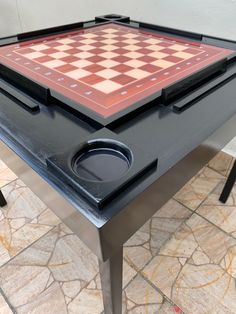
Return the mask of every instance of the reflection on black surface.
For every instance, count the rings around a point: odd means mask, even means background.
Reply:
[[[120,152],[115,150],[105,148],[107,149],[95,149],[91,150],[80,156],[76,159],[74,163],[73,168],[76,174],[81,178],[91,181],[100,181],[100,182],[116,180],[126,173],[130,166],[129,160]]]

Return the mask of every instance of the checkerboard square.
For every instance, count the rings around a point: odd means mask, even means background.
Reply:
[[[165,69],[170,67],[174,65],[174,63],[168,61],[161,59],[163,60],[158,60],[151,62],[151,64],[162,68]]]
[[[79,68],[82,68],[88,66],[92,64],[93,63],[89,61],[84,59],[83,59],[70,63],[73,65]]]
[[[124,63],[129,66],[134,68],[138,68],[146,64],[145,63],[145,62],[135,59],[131,60]]]
[[[41,51],[49,48],[50,47],[44,44],[38,44],[40,45],[35,45],[31,47],[31,49],[37,51]]]
[[[54,68],[56,70],[63,73],[69,72],[77,69],[78,68],[70,64],[64,64],[66,65],[62,65],[58,67]]]
[[[138,69],[142,70],[152,73],[157,72],[163,69],[159,67],[152,64],[146,64],[144,65]]]
[[[26,58],[34,60],[32,59],[34,59],[45,56],[43,53],[36,51],[37,52],[32,52],[24,55]]]
[[[57,42],[64,45],[71,44],[75,41],[74,40],[69,38],[65,38],[57,40]]]
[[[143,56],[143,54],[133,51],[134,52],[130,52],[126,54],[123,55],[129,58],[134,59],[139,58]]]
[[[107,94],[115,91],[121,88],[122,86],[121,84],[114,82],[110,80],[103,80],[103,81],[94,85],[93,84],[93,88],[95,88],[100,91]]]
[[[99,54],[100,56],[108,59],[111,59],[118,56],[118,54],[113,52],[107,52]]]
[[[62,45],[54,47],[56,50],[62,51],[66,51],[71,49],[71,46],[67,45]]]
[[[128,45],[124,48],[127,50],[131,51],[135,51],[140,49],[140,47],[136,45]]]
[[[100,62],[97,63],[100,65],[104,67],[109,68],[113,67],[119,64],[119,63],[113,60],[108,59]]]
[[[112,79],[113,81],[122,85],[126,85],[134,81],[136,79],[132,77],[124,74],[121,74],[117,76]]]
[[[173,56],[178,57],[184,59],[189,59],[193,56],[191,54],[181,51],[178,52],[173,54]]]
[[[57,53],[50,54],[50,56],[56,59],[59,59],[69,56],[69,54],[64,52],[55,52]]]
[[[54,59],[54,60],[43,63],[43,65],[51,69],[61,66],[66,64],[66,63],[60,60]]]
[[[112,69],[121,73],[124,73],[130,70],[132,70],[132,67],[129,66],[123,63],[124,64],[119,64],[116,66],[112,67]]]
[[[77,80],[82,78],[83,77],[90,75],[90,72],[86,71],[82,69],[77,69],[73,71],[71,71],[66,73],[66,75],[72,78]]]
[[[93,56],[94,56],[94,54],[90,52],[86,51],[82,51],[84,52],[79,52],[73,55],[76,57],[80,59],[87,59]]]
[[[114,70],[110,69],[105,69],[103,70],[96,73],[96,74],[106,79],[110,79],[115,77],[116,76],[120,74],[120,73]]]
[[[130,76],[138,80],[138,79],[142,79],[150,75],[150,73],[139,69],[133,69],[133,70],[126,72],[126,75]]]
[[[95,73],[101,71],[105,69],[103,66],[96,64],[92,63],[92,64],[83,68],[83,69],[92,73]]]
[[[168,56],[168,54],[163,53],[159,51],[155,51],[147,55],[153,57],[157,59],[162,59]]]
[[[93,74],[80,78],[80,82],[81,81],[89,85],[94,85],[102,81],[103,81],[105,80],[101,77],[96,75],[96,74]]]

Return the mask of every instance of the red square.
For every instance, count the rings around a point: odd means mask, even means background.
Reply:
[[[89,85],[93,85],[98,83],[104,80],[105,79],[101,77],[96,75],[97,74],[92,74],[90,75],[89,75],[80,79],[80,81],[81,81]]]
[[[51,42],[47,42],[46,45],[52,48],[56,47],[60,45],[61,45],[61,44],[55,41],[56,42],[52,41]]]
[[[49,48],[44,50],[43,51],[44,54],[48,54],[49,55],[54,53],[58,53],[58,50],[57,50],[53,48]]]
[[[169,42],[162,42],[157,44],[160,46],[167,47],[169,47],[173,45],[173,43]]]
[[[36,58],[33,60],[40,63],[44,63],[55,59],[47,55],[37,58]]]
[[[199,54],[200,51],[196,49],[190,48],[186,48],[188,49],[184,50],[184,52],[189,53],[194,55]]]
[[[152,73],[162,70],[163,69],[159,67],[151,64],[147,64],[145,65],[144,65],[141,67],[139,69]]]
[[[134,78],[124,74],[120,74],[122,75],[119,75],[112,79],[112,81],[116,81],[114,82],[118,83],[122,85],[125,85],[130,83],[136,79]]]
[[[55,70],[60,71],[58,72],[66,73],[77,69],[78,68],[70,64],[66,64],[55,68]]]
[[[118,57],[113,57],[115,58],[111,59],[117,62],[122,63],[126,62],[133,59],[130,58],[125,56],[116,56]]]
[[[79,60],[78,59],[78,58],[72,55],[71,56],[67,56],[63,58],[59,59],[64,62],[71,63]]]
[[[84,70],[94,73],[98,72],[105,69],[103,66],[96,64],[92,64],[88,66],[83,68],[83,70]]]
[[[115,46],[120,47],[124,47],[128,45],[127,43],[121,41],[117,41],[115,44]],[[127,39],[127,38],[126,37],[126,39]],[[124,39],[123,38],[123,40],[124,40]]]
[[[183,61],[183,59],[178,57],[173,56],[169,56],[162,59],[168,61],[175,63],[177,63]]]
[[[141,49],[136,50],[136,52],[141,53],[145,55],[146,53],[146,55],[153,52],[153,50],[150,50],[145,48],[141,48]]]
[[[120,55],[131,52],[127,50],[122,48],[119,48],[111,51],[118,54],[122,54]]]
[[[98,54],[104,53],[107,51],[100,48],[95,48],[90,50],[89,49],[89,53]]]
[[[162,53],[171,54],[169,55],[176,53],[177,51],[173,49],[169,48],[166,48],[159,51]]]
[[[93,57],[89,57],[87,60],[91,62],[97,63],[105,60],[106,59],[100,56],[91,56]]]
[[[66,50],[65,53],[69,54],[73,54],[71,55],[76,54],[81,52],[83,51],[76,48],[71,48],[73,49]]]
[[[137,59],[138,60],[145,62],[150,63],[156,60],[156,58],[148,56],[143,56]]]
[[[124,73],[128,71],[133,69],[133,68],[127,65],[123,64],[118,64],[120,65],[117,65],[111,68],[111,69],[119,72]]]

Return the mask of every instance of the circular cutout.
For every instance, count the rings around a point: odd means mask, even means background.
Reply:
[[[121,143],[114,141],[103,141],[99,140],[90,142],[77,153],[72,162],[72,166],[73,170],[78,177],[87,181],[102,182],[113,181],[118,179],[124,175],[129,169],[131,165],[132,159],[131,154],[129,150],[126,146]]]
[[[110,19],[118,19],[122,17],[122,16],[114,14],[109,14],[111,15],[105,15],[105,18]]]

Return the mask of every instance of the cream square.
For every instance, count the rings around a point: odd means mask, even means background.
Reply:
[[[74,79],[78,79],[77,80],[83,77],[90,75],[91,73],[85,70],[81,69],[76,69],[78,70],[74,70],[66,73],[65,75],[66,75]]]
[[[193,57],[193,55],[192,54],[181,51],[178,52],[173,54],[173,56],[174,56],[184,59],[189,59]]]
[[[110,51],[104,53],[102,53],[98,55],[104,58],[111,59],[119,55],[116,53],[114,53]]]
[[[79,49],[84,51],[88,51],[94,49],[94,46],[88,45],[82,45],[84,46],[80,46]]]
[[[110,45],[118,42],[116,41],[118,40],[112,39],[108,39],[100,41],[105,44]]]
[[[145,62],[139,60],[133,59],[134,60],[130,60],[124,63],[127,65],[135,68],[136,68],[140,67],[146,64]]]
[[[132,39],[130,38],[135,38],[139,36],[139,35],[131,33],[126,33],[128,34],[121,35],[124,37],[129,38]]]
[[[68,38],[63,38],[65,39],[60,39],[56,41],[64,45],[70,44],[74,42],[75,42],[75,40]]]
[[[168,54],[157,51],[155,51],[147,55],[152,57],[154,58],[161,59],[162,59],[168,56]]]
[[[131,51],[135,51],[141,49],[141,47],[140,46],[132,45],[128,45],[124,47],[126,48],[124,49]]]
[[[151,38],[144,40],[144,42],[149,44],[153,45],[163,42],[161,40],[154,38]]]
[[[51,54],[50,55],[51,57],[57,59],[59,59],[69,56],[69,54],[64,52],[59,52]]]
[[[60,60],[55,59],[55,60],[50,61],[43,63],[43,65],[49,68],[55,68],[66,64],[66,63]]]
[[[140,42],[140,41],[130,38],[127,39],[122,41],[123,42],[129,44],[127,45],[132,45]]]
[[[186,49],[187,49],[187,47],[183,45],[175,44],[170,47],[168,48],[178,51],[182,51]]]
[[[81,58],[79,59],[84,59],[94,56],[94,54],[86,51],[82,52],[81,52],[74,55],[76,57]]]
[[[38,51],[35,52],[32,52],[24,55],[24,57],[28,58],[29,59],[33,59],[38,58],[46,55]]]
[[[101,47],[103,50],[110,51],[117,49],[119,47],[112,45],[105,45]]]
[[[60,51],[65,51],[71,49],[72,47],[68,45],[61,45],[53,48]]]
[[[154,65],[165,69],[170,67],[174,65],[175,63],[170,62],[165,60],[157,60],[150,63]]]
[[[117,35],[110,33],[104,35],[101,37],[104,37],[108,39],[112,39],[117,37]]]
[[[104,70],[97,72],[96,71],[96,75],[98,75],[106,79],[110,79],[119,75],[120,75],[120,73],[114,70],[110,69],[104,69]]]
[[[150,46],[146,46],[145,48],[153,51],[159,51],[165,48],[163,46],[153,45],[148,45]]]
[[[121,88],[122,87],[123,87],[122,85],[117,83],[110,80],[105,80],[103,81],[98,83],[94,85],[93,84],[93,88],[95,88],[100,91],[107,94],[117,90]]]
[[[93,33],[86,33],[82,35],[84,38],[93,38],[97,37],[97,35]]]
[[[117,29],[111,28],[106,29],[102,30],[107,33],[113,33],[117,32]]]
[[[79,60],[71,63],[71,65],[78,67],[78,68],[82,68],[90,65],[93,64],[93,63],[87,60],[81,59],[83,60]]]
[[[106,60],[96,63],[104,67],[109,68],[113,67],[119,64],[119,63],[113,60],[108,60],[110,59]]]
[[[44,44],[39,44],[41,45],[36,45],[29,47],[32,49],[36,51],[40,51],[50,48],[50,47]]]
[[[135,69],[131,70],[125,73],[127,75],[132,77],[136,79],[142,79],[150,75],[150,73],[139,69]]]
[[[97,41],[91,38],[86,38],[88,39],[84,39],[80,41],[82,43],[86,45],[88,45],[92,44],[96,42]]]
[[[135,58],[133,59],[138,58],[139,58],[145,55],[134,51],[132,52],[130,52],[123,55],[130,58]]]

